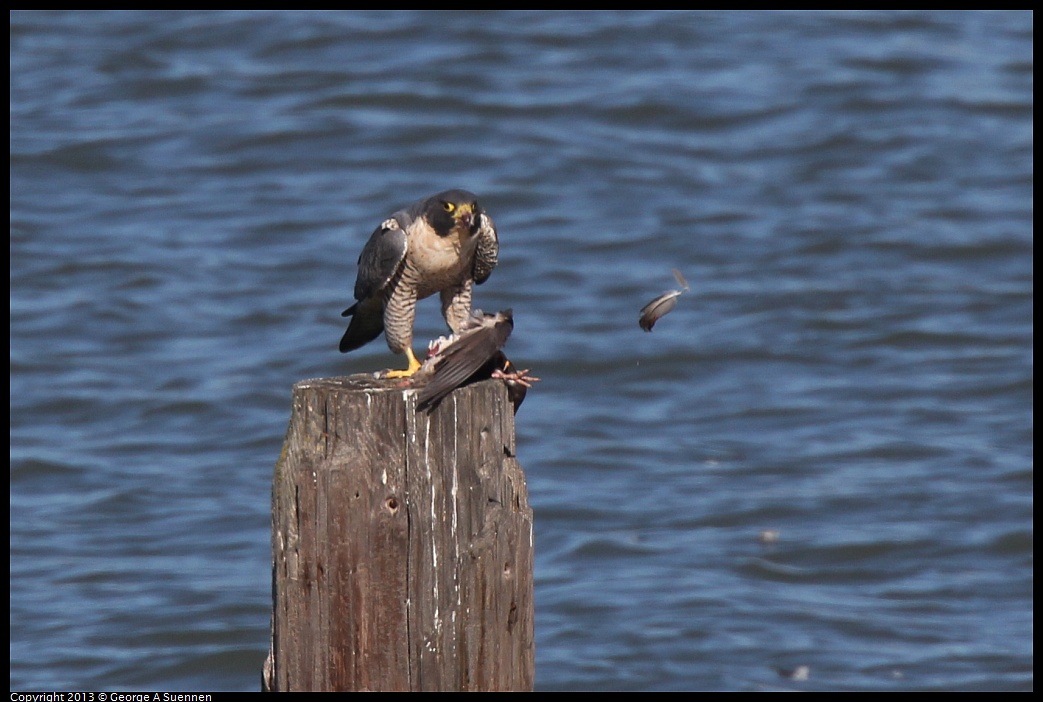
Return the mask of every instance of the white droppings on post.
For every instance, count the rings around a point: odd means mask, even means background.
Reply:
[[[458,513],[457,505],[458,485],[458,463],[459,461],[458,432],[454,432],[453,439],[452,464],[452,484],[451,491],[452,501],[451,530],[453,537],[453,543],[457,547],[457,551],[454,555],[458,562],[460,556],[459,551],[459,543],[457,539]],[[454,412],[453,427],[459,426],[458,407],[457,401],[453,397],[453,408]]]
[[[433,481],[430,462],[430,419],[425,421],[424,464],[427,479],[429,484]],[[433,586],[434,618],[436,632],[440,632],[441,626],[438,604],[438,585],[439,579],[437,575],[432,578]],[[437,574],[438,568],[438,560],[437,539],[432,539],[431,547],[432,561],[432,572]],[[432,489],[430,493],[430,515],[432,525],[437,523],[435,496],[436,491]]]

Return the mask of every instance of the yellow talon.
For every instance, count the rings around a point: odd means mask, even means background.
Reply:
[[[403,370],[396,370],[388,371],[386,376],[388,379],[399,378],[407,378],[413,376],[420,368],[422,364],[417,360],[411,348],[407,346],[405,350],[408,362],[408,367]]]

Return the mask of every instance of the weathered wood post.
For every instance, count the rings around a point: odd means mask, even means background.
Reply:
[[[502,381],[490,380],[457,389],[430,414],[415,412],[415,392],[363,375],[298,382],[294,387],[290,424],[273,480],[273,606],[271,650],[263,675],[266,690],[532,690],[534,674],[532,511],[528,504],[525,477],[515,457],[514,413]]]

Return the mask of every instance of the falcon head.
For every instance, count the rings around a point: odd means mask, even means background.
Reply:
[[[444,237],[454,233],[472,235],[478,231],[483,211],[477,202],[477,196],[466,190],[455,189],[442,192],[431,197],[424,203],[423,216],[439,236]]]

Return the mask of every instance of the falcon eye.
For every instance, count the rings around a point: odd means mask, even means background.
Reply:
[[[452,212],[456,209],[455,205],[451,202],[446,201],[442,203],[444,208],[447,212]]]

